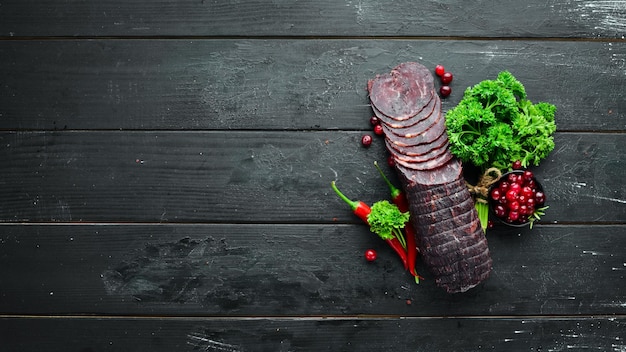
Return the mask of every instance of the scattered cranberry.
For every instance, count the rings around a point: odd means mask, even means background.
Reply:
[[[380,122],[379,118],[377,116],[374,116],[370,117],[370,124],[374,126],[378,125]]]
[[[373,130],[376,135],[380,135],[379,136],[384,134],[384,132],[383,128],[381,124],[378,124],[374,126]]]
[[[451,90],[450,86],[446,85],[444,85],[440,87],[440,93],[442,97],[446,97],[450,95],[452,90]]]
[[[453,77],[452,73],[448,72],[445,72],[441,77],[441,82],[446,85],[447,85],[452,82],[453,78]]]
[[[522,164],[520,160],[517,160],[512,163],[512,168],[515,170],[521,170],[522,168]]]
[[[488,220],[488,224],[487,228],[490,229],[492,229],[495,225],[494,221],[492,220]]]
[[[437,65],[435,68],[435,74],[440,77],[445,73],[445,69],[443,65]]]
[[[361,139],[361,144],[365,147],[370,147],[372,143],[372,136],[371,136],[367,134],[365,135],[363,135]]]
[[[372,262],[376,260],[377,259],[377,255],[376,251],[372,249],[367,249],[369,250],[366,250],[364,255],[366,260],[369,262]]]

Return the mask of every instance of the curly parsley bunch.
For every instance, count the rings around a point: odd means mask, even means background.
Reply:
[[[554,149],[553,133],[557,130],[554,118],[556,107],[551,104],[542,102],[535,104],[528,100],[524,86],[509,71],[501,71],[495,80],[486,80],[466,89],[463,98],[457,106],[446,113],[446,124],[451,152],[465,162],[469,162],[484,170],[493,166],[505,171],[515,160],[520,160],[524,168],[531,164],[536,165]]]

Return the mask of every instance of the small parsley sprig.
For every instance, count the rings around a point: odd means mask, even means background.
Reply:
[[[370,226],[370,230],[375,233],[380,237],[385,240],[396,238],[398,239],[404,248],[406,248],[406,241],[402,229],[404,229],[410,217],[409,212],[401,212],[397,206],[385,200],[374,203],[371,207],[371,212],[368,216],[368,222]]]

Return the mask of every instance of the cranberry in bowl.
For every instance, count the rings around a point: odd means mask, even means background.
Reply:
[[[543,188],[541,184],[535,177],[532,171],[528,170],[514,170],[504,174],[496,183],[490,187],[488,199],[490,211],[498,220],[507,225],[517,227],[530,226],[542,216],[547,208],[546,204],[546,196]]]

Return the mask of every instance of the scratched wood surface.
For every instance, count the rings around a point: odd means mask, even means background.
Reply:
[[[626,191],[625,180],[626,1],[579,0],[474,2],[450,1],[196,1],[74,2],[47,0],[34,4],[13,0],[0,2],[0,344],[2,351],[391,351],[503,351],[626,350]],[[464,295],[446,295],[419,262],[418,270],[426,279],[417,286],[388,248],[349,212],[328,186],[335,179],[347,194],[371,202],[387,197],[385,187],[371,162],[387,156],[379,139],[368,150],[359,146],[360,135],[369,131],[370,109],[365,89],[367,80],[403,61],[419,61],[430,67],[443,62],[455,75],[452,95],[443,102],[444,111],[457,104],[466,88],[507,68],[524,83],[532,101],[548,101],[558,106],[556,148],[535,172],[548,192],[549,212],[533,230],[498,226],[487,234],[495,268],[489,280]],[[366,264],[361,253],[369,247],[378,250],[379,260]]]
[[[301,1],[279,0],[270,1],[250,0],[224,1],[137,1],[109,0],[93,2],[70,2],[54,0],[41,1],[35,6],[20,0],[3,1],[0,13],[0,35],[9,36],[267,36],[428,36],[511,37],[622,38],[626,33],[624,21],[626,14],[626,3],[622,0],[558,0],[546,1],[536,0],[523,1],[510,0],[495,1],[478,0],[470,4],[460,1],[407,1],[341,0]]]
[[[365,129],[369,127],[367,116],[371,114],[365,88],[367,80],[379,73],[386,72],[397,63],[418,60],[429,67],[443,61],[450,70],[457,73],[452,85],[454,94],[444,102],[444,110],[457,104],[465,88],[487,78],[494,78],[502,69],[508,69],[524,83],[532,101],[549,101],[558,106],[557,124],[560,130],[624,130],[626,102],[623,98],[623,75],[626,64],[626,42],[523,41],[395,40],[223,40],[109,40],[6,41],[0,48],[0,105],[3,109],[0,127],[7,129],[163,129],[171,130],[208,129],[222,130],[241,129],[275,130],[328,129]]]

